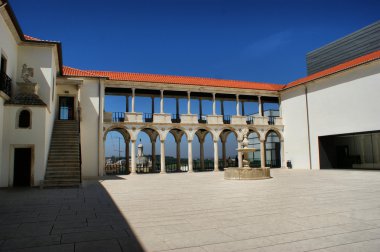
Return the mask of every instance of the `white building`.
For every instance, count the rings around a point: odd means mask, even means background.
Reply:
[[[126,158],[132,174],[136,173],[136,140],[139,132],[146,132],[153,143],[160,141],[160,160],[156,160],[155,144],[152,144],[152,167],[149,172],[161,172],[184,171],[179,149],[182,136],[186,136],[188,149],[186,158],[187,172],[209,170],[218,171],[229,165],[225,152],[227,135],[232,134],[236,136],[239,147],[245,135],[255,140],[261,159],[252,160],[256,166],[287,167],[286,160],[290,160],[293,169],[350,168],[380,169],[380,102],[378,98],[380,91],[380,51],[376,51],[285,85],[191,77],[109,72],[105,71],[83,70],[63,66],[60,42],[41,40],[24,35],[7,1],[0,0],[0,34],[1,66],[0,87],[0,187],[23,185],[37,186],[41,183],[48,185],[71,185],[80,183],[82,177],[97,177],[105,174],[105,157],[104,142],[109,131],[119,131],[127,144]],[[107,94],[127,96],[128,100],[125,110],[117,113],[104,111],[104,101]],[[177,144],[177,162],[172,169],[165,162],[165,141],[168,134],[173,134]],[[152,114],[135,111],[135,96],[145,96],[160,100],[160,107],[155,109],[154,102],[150,103]],[[176,114],[166,114],[163,102],[167,98],[176,100]],[[236,105],[236,112],[233,116],[224,114],[224,101],[233,101]],[[194,162],[192,141],[200,141],[200,161]],[[213,150],[204,150],[203,143],[208,133],[214,141]],[[278,104],[279,112],[268,112],[263,109],[266,103]],[[187,99],[186,113],[179,114],[179,99]],[[254,115],[245,115],[246,106],[256,106],[258,113]],[[212,114],[204,115],[202,107],[206,102],[212,106]],[[191,104],[196,99],[199,105],[199,112],[191,111]],[[214,153],[213,160],[205,160],[204,152]],[[219,155],[218,140],[222,142],[222,155]],[[217,114],[216,106],[220,106],[221,113]]]

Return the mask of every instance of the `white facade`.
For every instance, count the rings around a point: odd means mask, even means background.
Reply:
[[[281,93],[283,117],[286,126],[284,132],[286,151],[285,155],[287,160],[291,160],[294,168],[309,169],[319,169],[319,148],[318,137],[323,136],[372,131],[380,130],[380,101],[378,95],[380,92],[380,61],[375,61],[338,74],[299,86],[292,88]],[[309,120],[310,140],[311,168],[310,166],[309,149],[308,122]],[[307,89],[307,103],[306,101],[305,86]],[[309,119],[307,119],[307,107],[308,109],[308,115]]]

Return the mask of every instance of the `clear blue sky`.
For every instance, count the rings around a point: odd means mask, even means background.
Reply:
[[[93,69],[211,77],[279,83],[286,83],[306,75],[305,54],[310,51],[363,27],[380,19],[380,1],[374,0],[342,1],[338,0],[302,0],[297,1],[273,0],[260,1],[246,0],[114,0],[107,1],[93,0],[73,0],[57,1],[45,0],[23,1],[9,0],[25,34],[45,39],[58,40],[63,43],[63,60],[65,65],[86,69]]]
[[[65,65],[85,69],[91,69],[209,77],[277,83],[287,83],[306,75],[305,54],[380,19],[380,1],[376,0],[345,1],[331,0],[301,0],[297,1],[273,0],[260,1],[246,0],[116,0],[109,1],[89,0],[71,0],[59,1],[45,0],[23,1],[9,0],[25,34],[43,39],[57,40],[63,42],[63,61]],[[175,155],[172,147],[166,154]],[[187,150],[184,144],[182,148],[183,156]],[[168,146],[174,146],[173,141],[169,140]],[[233,153],[234,145],[228,149]],[[205,149],[212,149],[211,143]]]

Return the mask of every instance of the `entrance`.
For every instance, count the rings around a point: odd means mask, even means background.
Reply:
[[[30,186],[31,184],[31,162],[32,152],[31,148],[15,148],[14,155],[14,174],[13,185],[16,186]]]
[[[323,169],[333,168],[354,169],[380,169],[380,132],[376,131],[377,132],[364,132],[327,136],[319,136],[319,146],[320,168]]]
[[[74,120],[74,97],[65,97],[61,96],[60,98],[59,96],[59,120]]]

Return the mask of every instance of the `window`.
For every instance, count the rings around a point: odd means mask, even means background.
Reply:
[[[30,126],[30,112],[27,110],[22,110],[19,115],[18,127],[21,128],[29,128]]]

